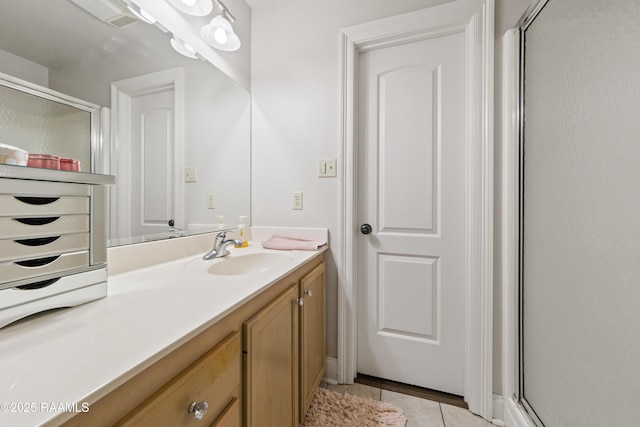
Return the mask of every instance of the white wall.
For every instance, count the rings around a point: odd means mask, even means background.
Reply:
[[[448,2],[450,0],[328,0],[319,2],[310,0],[285,0],[274,2],[270,5],[255,0],[252,16],[252,54],[251,58],[253,107],[252,142],[252,223],[256,225],[307,226],[329,227],[331,250],[328,256],[327,310],[328,314],[328,356],[337,356],[337,301],[341,238],[339,213],[341,191],[338,179],[317,178],[318,159],[336,157],[341,164],[340,134],[341,130],[339,48],[339,31],[343,28]],[[500,104],[501,36],[507,28],[513,27],[529,4],[529,0],[496,0],[496,111],[496,130],[500,129]],[[494,392],[501,392],[500,277],[496,273],[495,294]],[[300,211],[291,210],[291,192],[304,191],[304,209]],[[500,199],[499,168],[496,174],[495,212],[499,215]],[[495,270],[499,273],[500,236],[496,233]],[[496,169],[500,166],[500,134],[496,131]],[[495,218],[495,230],[499,233],[500,217]]]
[[[47,88],[49,83],[48,68],[1,49],[0,50],[0,73],[4,73],[36,84]]]

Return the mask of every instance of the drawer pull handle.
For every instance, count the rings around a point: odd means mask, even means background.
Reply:
[[[43,246],[51,243],[59,239],[62,236],[55,236],[51,237],[35,238],[29,239],[25,239],[15,240],[15,242],[21,244],[25,246]]]
[[[194,418],[197,420],[202,420],[206,414],[208,409],[208,404],[206,401],[202,401],[198,403],[194,401],[189,405],[188,412],[194,414]]]
[[[310,297],[313,295],[312,290],[306,290],[305,289],[304,294]]]
[[[14,196],[16,199],[24,203],[32,205],[43,205],[52,203],[60,199],[58,198],[60,197],[24,197]]]
[[[21,266],[26,267],[39,267],[50,264],[56,261],[60,256],[58,255],[59,256],[54,256],[50,257],[35,259],[20,261],[16,261],[15,263]]]
[[[32,290],[41,289],[51,285],[57,282],[61,278],[54,278],[56,279],[52,279],[38,282],[29,284],[27,285],[17,286],[16,289],[25,290]]]
[[[26,225],[31,225],[36,226],[49,224],[59,219],[61,217],[39,217],[37,218],[14,218],[14,220]]]

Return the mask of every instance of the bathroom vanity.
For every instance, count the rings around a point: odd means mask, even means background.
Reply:
[[[45,314],[0,330],[0,401],[33,402],[36,410],[30,413],[0,413],[0,424],[21,425],[109,426],[118,425],[297,426],[304,416],[325,371],[325,267],[323,251],[271,251],[262,248],[259,242],[251,242],[248,248],[232,249],[229,257],[203,262],[201,252],[171,261],[109,276],[109,297],[80,307]],[[214,266],[229,262],[239,264],[247,259],[247,273],[235,270],[232,274]],[[72,404],[65,411],[45,412],[41,402]],[[213,235],[209,234],[176,240],[195,241],[204,248],[213,241]],[[263,258],[264,253],[275,262],[252,271],[252,259]],[[145,250],[150,253],[174,242],[163,241],[141,245],[159,245]],[[121,250],[133,251],[133,246]]]

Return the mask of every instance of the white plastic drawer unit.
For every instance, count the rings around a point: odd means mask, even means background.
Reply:
[[[78,177],[90,174],[72,174],[72,183],[53,180],[17,179],[0,177],[0,327],[33,313],[53,308],[72,306],[106,296],[107,186],[101,184],[99,178],[91,177],[91,182],[83,183]],[[105,184],[111,183],[112,177],[105,177]],[[58,175],[66,180],[70,175]]]

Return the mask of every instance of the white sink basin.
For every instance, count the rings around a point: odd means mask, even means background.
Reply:
[[[194,260],[185,265],[185,269],[189,270],[196,269],[203,269],[208,273],[213,275],[230,276],[234,276],[265,272],[273,268],[284,265],[291,261],[291,257],[285,254],[268,252],[266,253],[254,253],[243,255],[231,255],[222,258],[206,261],[199,259]]]

